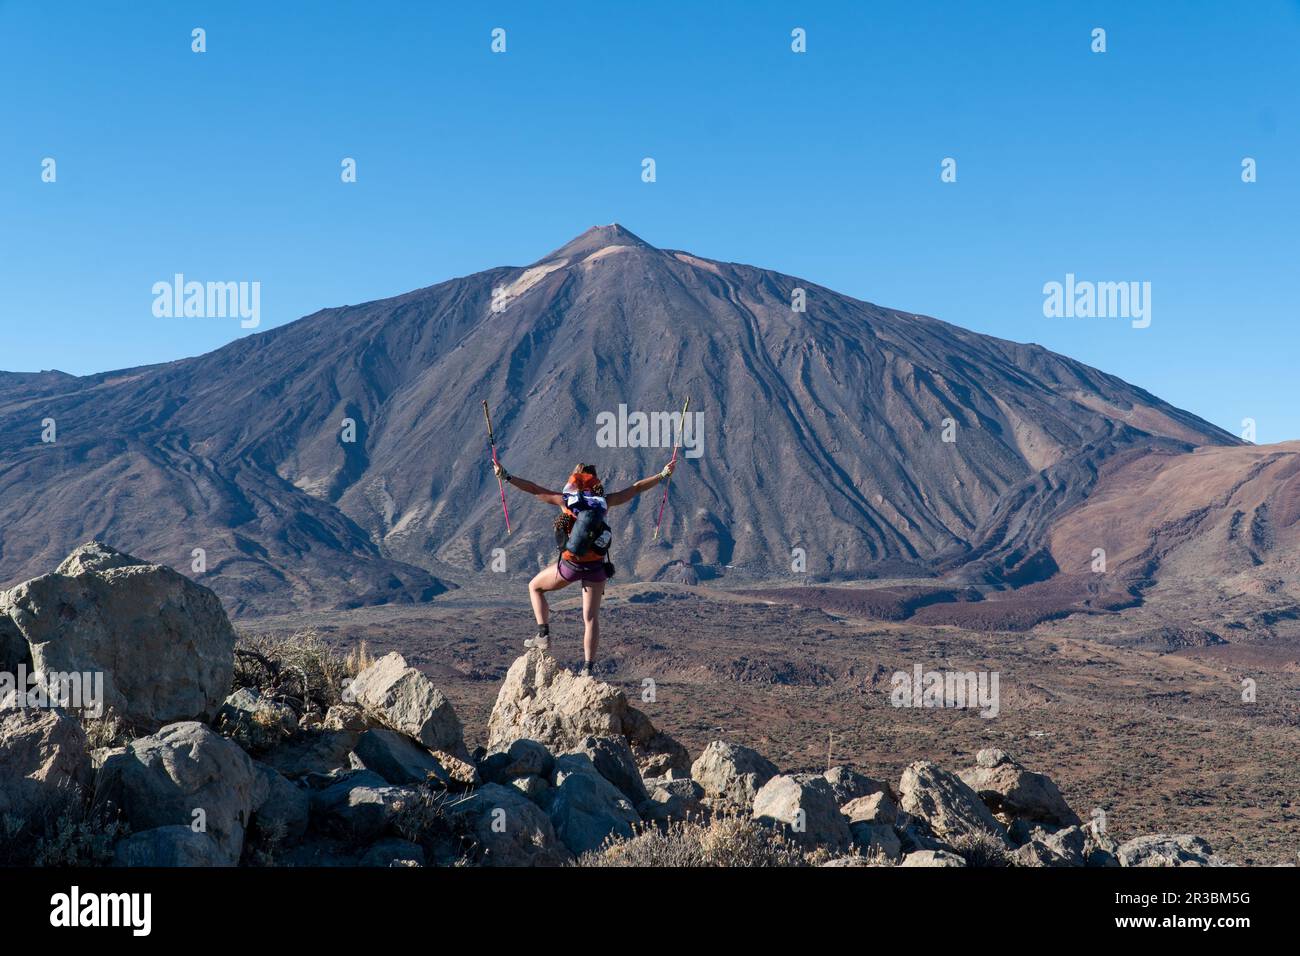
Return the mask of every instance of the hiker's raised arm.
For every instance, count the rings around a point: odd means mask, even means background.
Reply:
[[[563,498],[559,493],[551,491],[520,477],[511,475],[498,463],[494,463],[494,473],[506,483],[524,492],[535,496],[547,503],[558,506],[563,504]]]
[[[624,504],[670,477],[676,466],[676,461],[670,461],[660,473],[636,482],[628,488],[608,495],[606,501],[610,507]]]

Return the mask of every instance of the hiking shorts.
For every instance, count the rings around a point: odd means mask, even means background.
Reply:
[[[603,561],[581,564],[572,562],[562,558],[557,561],[557,570],[561,578],[568,582],[599,583],[607,581],[607,576]]]

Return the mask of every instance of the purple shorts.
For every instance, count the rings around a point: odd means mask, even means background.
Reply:
[[[607,581],[607,577],[603,561],[578,564],[562,558],[557,563],[557,570],[561,578],[569,582],[599,583]]]

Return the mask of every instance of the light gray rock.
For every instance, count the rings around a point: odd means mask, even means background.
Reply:
[[[413,738],[430,750],[446,751],[462,757],[467,756],[463,738],[463,728],[450,702],[421,672],[409,666],[400,654],[393,652],[376,661],[358,674],[349,687],[357,703],[386,726]]]
[[[557,835],[569,850],[578,854],[597,849],[611,836],[630,838],[640,820],[633,805],[622,792],[599,773],[585,754],[568,754],[556,758],[555,782],[550,801],[550,818]]]
[[[447,778],[446,773],[433,755],[410,738],[389,729],[377,728],[362,732],[354,750],[366,769],[375,771],[391,784],[402,785],[425,783],[431,779],[442,784]]]
[[[766,824],[779,826],[795,841],[808,848],[823,846],[836,851],[847,850],[851,842],[848,820],[841,814],[830,784],[821,776],[802,778],[790,775],[778,775],[768,780],[754,796],[752,818]]]
[[[203,828],[215,842],[225,863],[238,863],[257,788],[253,762],[238,745],[219,735],[202,723],[191,721],[167,725],[154,734],[134,740],[120,753],[107,758],[98,774],[97,789],[110,804],[119,808],[133,832],[174,825],[189,827],[197,820],[203,820]]]
[[[959,772],[960,779],[977,793],[991,811],[1009,818],[1017,818],[1044,823],[1057,827],[1079,826],[1081,820],[1068,805],[1054,782],[1045,775],[1028,770],[1000,749],[985,749],[978,752],[976,766]]]
[[[88,784],[91,772],[86,735],[79,721],[56,710],[23,707],[0,709],[0,817],[10,816],[19,821],[27,821],[42,813],[58,811],[60,802]]]
[[[1159,834],[1134,838],[1119,845],[1116,855],[1121,866],[1128,867],[1198,867],[1223,865],[1207,841],[1202,837],[1190,834]]]
[[[351,766],[349,757],[362,735],[356,730],[303,731],[295,737],[260,755],[259,759],[289,778],[295,780],[311,775],[322,775]]]
[[[975,792],[957,776],[928,761],[916,761],[906,768],[899,783],[900,808],[907,813],[924,820],[938,837],[950,839],[958,836],[986,832],[1007,847],[1012,848],[1005,830]]]
[[[853,799],[841,806],[841,812],[851,823],[879,824],[892,825],[897,822],[898,813],[897,806],[887,793],[882,791]]]
[[[691,776],[701,787],[705,796],[711,800],[748,813],[752,810],[754,797],[760,788],[778,773],[777,767],[757,752],[747,747],[722,741],[713,741],[705,749],[691,767]]]
[[[967,866],[965,860],[957,854],[941,850],[919,850],[907,854],[898,866],[905,867],[962,867]]]
[[[484,865],[501,867],[561,865],[571,859],[568,851],[561,842],[550,819],[539,807],[513,787],[489,783],[452,802],[450,812],[463,818],[475,840],[474,857]]]
[[[210,720],[231,690],[235,634],[216,594],[169,568],[147,564],[94,542],[75,550],[57,571],[19,584],[2,595],[0,609],[19,630],[30,647],[32,666],[43,673],[102,672],[105,709],[110,708],[138,730],[151,731],[167,723],[191,719]]]
[[[119,841],[114,848],[113,865],[121,867],[198,867],[233,866],[232,862],[208,833],[194,831],[190,826],[169,825],[133,833]]]
[[[690,759],[682,745],[656,730],[646,715],[632,707],[621,690],[591,677],[576,675],[535,649],[515,660],[507,674],[490,715],[488,748],[493,751],[505,750],[517,739],[535,740],[554,752],[564,752],[580,746],[587,737],[620,736],[626,738],[642,776],[659,776],[673,769],[684,771]]]
[[[630,747],[625,738],[618,736],[586,737],[577,747],[571,749],[566,753],[586,755],[598,773],[616,787],[634,807],[647,800],[649,796]]]

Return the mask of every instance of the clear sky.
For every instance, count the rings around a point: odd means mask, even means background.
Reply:
[[[155,319],[151,286],[179,272],[194,280],[260,281],[263,330],[325,307],[389,296],[496,265],[530,263],[591,225],[618,221],[653,244],[777,269],[886,306],[933,315],[975,330],[1043,345],[1114,373],[1235,432],[1254,417],[1260,442],[1300,438],[1296,285],[1300,278],[1300,4],[1293,2],[1003,2],[629,3],[0,2],[0,369],[93,372],[199,354],[247,333],[232,319]],[[1126,319],[1044,318],[1042,285],[1070,273],[1082,280],[1151,282],[1151,327],[1135,330]],[[340,182],[343,158],[356,159],[358,182]],[[957,182],[939,181],[943,158],[957,160]],[[191,52],[192,28],[206,29],[207,53]],[[1242,183],[1242,158],[1256,159],[1258,182]],[[807,30],[807,53],[791,52],[793,28]],[[656,159],[657,182],[641,182],[642,158]],[[506,29],[506,53],[491,52],[491,30]],[[1106,53],[1091,52],[1093,27],[1106,29]],[[56,160],[56,182],[41,182],[44,158]]]

